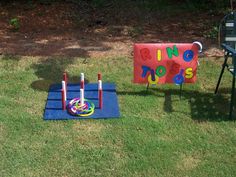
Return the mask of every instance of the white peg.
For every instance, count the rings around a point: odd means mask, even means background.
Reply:
[[[102,81],[100,80],[98,80],[98,89],[101,90],[102,90]]]
[[[81,81],[84,81],[84,73],[81,73]]]
[[[62,88],[64,91],[64,99],[66,102],[67,98],[66,85],[65,81],[62,81]]]
[[[80,103],[82,107],[84,104],[84,89],[80,89]]]

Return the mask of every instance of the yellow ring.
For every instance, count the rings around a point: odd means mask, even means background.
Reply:
[[[156,74],[155,77],[155,81],[152,81],[152,78],[150,74],[148,77],[148,80],[149,84],[153,85],[157,85],[159,80],[159,78]]]
[[[86,114],[80,114],[79,116],[85,117],[88,116],[92,115],[94,113],[94,109],[92,109],[92,111],[90,113]]]

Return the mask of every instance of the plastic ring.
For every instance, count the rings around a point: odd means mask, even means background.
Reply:
[[[153,81],[151,75],[150,76],[149,74],[148,79],[149,84],[154,85],[156,85],[158,83],[159,79],[159,78],[156,74],[155,77],[155,81]]]
[[[73,99],[72,99],[69,103],[67,107],[68,112],[72,115],[76,116],[80,116],[84,117],[92,115],[94,113],[95,107],[94,103],[89,100],[85,99],[84,100],[84,105],[80,105],[80,98],[75,98]]]
[[[202,44],[200,42],[196,41],[194,42],[193,43],[193,44],[197,44],[199,47],[199,48],[198,52],[201,53],[203,48]]]

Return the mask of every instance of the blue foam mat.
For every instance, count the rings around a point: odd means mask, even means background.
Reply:
[[[49,90],[47,102],[45,108],[44,116],[44,120],[57,120],[78,119],[85,119],[90,118],[95,119],[104,118],[119,118],[120,116],[119,107],[116,93],[116,89],[115,84],[109,83],[103,83],[103,108],[101,109],[98,108],[98,87],[97,83],[90,83],[85,85],[85,89],[84,94],[86,99],[91,100],[95,105],[95,112],[91,116],[85,117],[74,116],[68,113],[67,110],[62,110],[61,95],[61,84],[57,84],[51,85],[50,89]],[[75,98],[80,96],[80,84],[68,84],[67,87],[67,103],[68,105],[69,101]]]

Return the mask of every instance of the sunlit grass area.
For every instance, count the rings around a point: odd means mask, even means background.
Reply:
[[[197,176],[236,176],[236,123],[228,119],[229,103],[231,88],[231,75],[226,72],[224,76],[220,87],[219,94],[214,95],[215,87],[221,67],[220,61],[212,61],[207,58],[200,59],[200,65],[198,71],[198,83],[184,85],[181,100],[179,96],[179,87],[175,85],[162,85],[151,87],[147,93],[145,85],[137,85],[132,83],[133,66],[132,59],[123,57],[94,59],[90,58],[53,58],[2,56],[0,60],[0,161],[0,176],[115,176],[180,176]],[[112,82],[116,84],[121,115],[119,119],[51,121],[43,121],[43,115],[49,86],[53,83],[60,83],[63,71],[68,71],[70,82],[79,82],[79,76],[81,72],[85,73],[86,82],[96,82],[98,71],[103,73],[103,82]]]

